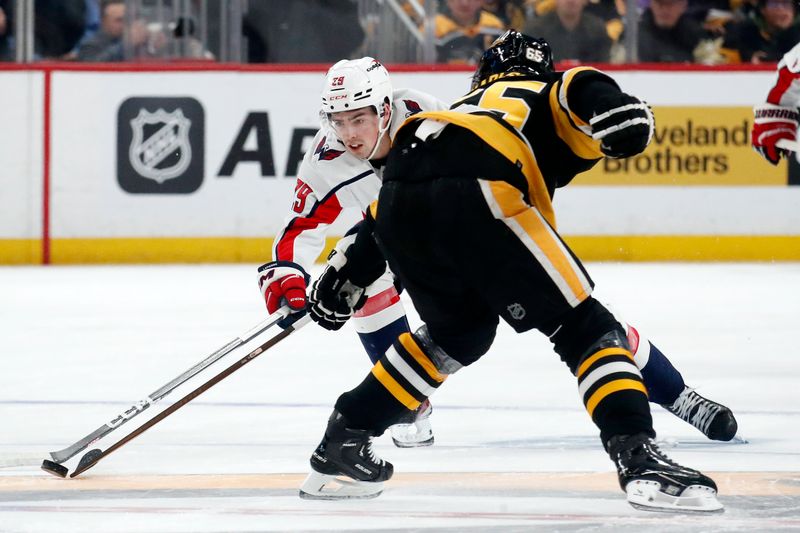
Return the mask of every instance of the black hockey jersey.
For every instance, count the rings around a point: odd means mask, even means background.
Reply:
[[[591,117],[591,88],[596,81],[606,89],[618,90],[614,80],[597,70],[589,67],[578,67],[562,72],[554,72],[549,79],[544,81],[517,73],[510,73],[489,78],[480,86],[454,103],[449,111],[433,111],[421,113],[409,118],[403,128],[426,119],[456,125],[469,131],[500,154],[501,165],[508,163],[508,167],[482,177],[507,181],[522,191],[527,201],[538,209],[551,225],[555,226],[552,199],[555,189],[567,185],[576,175],[589,169],[603,156],[599,141],[593,139],[588,121]],[[464,157],[475,154],[465,146]]]

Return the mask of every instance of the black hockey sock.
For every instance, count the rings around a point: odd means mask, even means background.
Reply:
[[[350,429],[365,429],[374,431],[376,435],[380,435],[396,420],[410,412],[406,406],[398,402],[371,372],[356,388],[343,394],[338,398],[335,407],[347,420]]]
[[[379,434],[403,416],[416,409],[442,384],[448,375],[440,373],[434,360],[425,351],[422,344],[409,332],[400,335],[386,353],[374,366],[371,372],[359,386],[341,396],[337,401],[336,407],[348,420],[354,429],[370,429]]]
[[[592,419],[601,431],[601,438],[605,447],[611,436],[644,433],[654,437],[646,387],[623,338],[616,330],[606,335],[588,355],[581,360],[576,373],[580,392],[585,406]]]

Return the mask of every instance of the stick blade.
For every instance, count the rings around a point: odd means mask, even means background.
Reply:
[[[50,460],[44,459],[41,465],[41,469],[48,473],[61,478],[66,478],[69,469],[60,464]]]
[[[76,470],[69,476],[73,478],[92,467],[104,456],[104,452],[99,449],[93,449],[83,455],[78,464]]]

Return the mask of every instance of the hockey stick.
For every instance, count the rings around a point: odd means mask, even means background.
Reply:
[[[52,462],[63,463],[83,450],[98,440],[104,437],[166,396],[176,388],[200,372],[236,349],[272,327],[285,318],[289,313],[289,307],[283,307],[262,322],[220,348],[203,360],[118,415],[113,419],[73,444],[61,450],[49,452]]]
[[[294,323],[270,338],[236,362],[197,388],[187,394],[182,398],[129,434],[105,450],[95,449],[89,451],[81,458],[76,469],[69,477],[73,478],[97,464],[99,461],[182,407],[269,349],[302,327],[310,321],[310,315],[305,315]],[[48,473],[55,473],[47,469]]]

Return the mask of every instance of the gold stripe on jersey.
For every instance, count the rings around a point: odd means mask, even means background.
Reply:
[[[539,212],[524,201],[521,191],[504,181],[493,181],[478,179],[479,184],[491,211],[510,228],[545,270],[568,302],[574,306],[586,299],[592,290],[590,283],[552,227],[545,220]]]
[[[372,216],[373,220],[377,219],[378,205],[378,200],[374,200],[369,204],[368,209],[369,214]]]
[[[590,416],[593,416],[593,413],[600,402],[608,396],[616,392],[627,390],[635,390],[647,395],[647,391],[642,381],[633,379],[619,379],[610,382],[597,389],[586,402],[586,408]]]
[[[429,118],[456,125],[472,132],[519,168],[525,177],[528,185],[528,194],[531,201],[552,227],[556,227],[554,212],[550,196],[540,169],[536,161],[531,148],[527,141],[514,132],[510,125],[507,127],[501,124],[499,120],[487,115],[471,114],[454,111],[429,111],[416,114],[409,118],[400,128],[404,127],[411,121]]]
[[[549,94],[549,106],[557,135],[567,144],[578,157],[589,160],[602,158],[603,154],[600,149],[600,141],[591,138],[591,126],[575,114],[568,108],[567,93],[570,85],[577,74],[590,71],[599,72],[590,67],[578,67],[566,71],[561,79]]]
[[[604,357],[607,357],[615,355],[623,355],[627,357],[633,362],[633,357],[630,351],[624,348],[618,347],[611,347],[600,350],[584,360],[579,366],[576,375],[580,380],[587,369],[593,365],[598,360]]]
[[[440,373],[435,365],[419,346],[411,334],[407,332],[400,335],[398,339],[403,347],[425,371],[431,378],[440,383],[446,379],[447,375]]]
[[[376,379],[402,404],[410,410],[416,410],[422,403],[409,393],[389,374],[383,366],[380,360],[373,367],[371,372]]]

